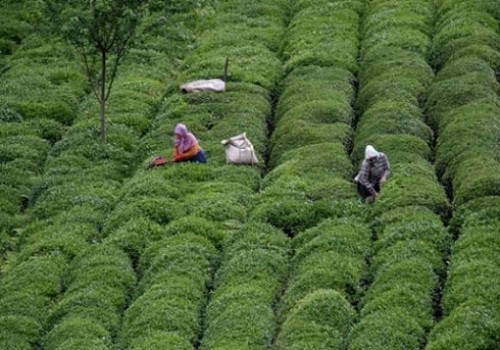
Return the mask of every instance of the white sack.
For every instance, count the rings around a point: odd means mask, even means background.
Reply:
[[[225,92],[225,82],[220,79],[211,79],[209,80],[200,80],[191,82],[181,85],[180,89],[185,93],[205,91],[221,92]]]
[[[249,164],[254,165],[258,163],[258,160],[255,154],[253,146],[249,139],[246,137],[246,133],[242,133],[242,134],[232,137],[226,140],[222,140],[221,143],[225,147],[226,163],[231,164]]]

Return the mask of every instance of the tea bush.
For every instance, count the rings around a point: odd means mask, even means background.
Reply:
[[[45,37],[42,42],[39,34],[31,37],[11,58],[9,64],[9,70],[2,76],[5,82],[0,89],[1,94],[7,105],[26,119],[35,119],[42,118],[53,119],[65,125],[70,125],[76,117],[78,101],[84,97],[86,80],[75,64],[72,50],[68,49],[68,45],[53,37],[49,39]],[[25,89],[26,84],[30,84],[30,90]],[[65,62],[65,66],[61,68],[61,62]]]
[[[425,337],[425,330],[415,321],[411,315],[408,315],[408,310],[399,308],[395,309],[384,310],[381,312],[363,317],[354,327],[350,336],[349,349],[352,350],[390,349],[413,348],[418,348]]]
[[[420,82],[404,74],[403,77],[400,75],[391,71],[364,85],[360,91],[357,101],[357,105],[362,113],[369,109],[374,103],[383,100],[400,101],[417,105],[423,100],[426,93],[426,86]]]
[[[296,13],[303,9],[306,9],[313,6],[329,6],[326,8],[333,10],[338,10],[347,8],[348,9],[355,11],[359,13],[365,8],[365,4],[363,0],[336,1],[332,2],[328,0],[297,0],[290,4],[290,9],[292,13]]]
[[[247,349],[257,350],[270,348],[272,342],[272,331],[275,324],[273,311],[270,306],[262,303],[258,305],[248,305],[247,299],[233,304],[229,307],[217,317],[209,321],[200,349]]]
[[[127,330],[124,335],[127,344],[137,337],[147,335],[154,331],[158,331],[168,329],[193,343],[198,333],[198,311],[196,305],[195,300],[186,300],[186,297],[172,298],[167,292],[159,290],[150,290],[137,299],[126,312],[124,322],[123,329]]]
[[[170,223],[164,229],[164,234],[167,236],[174,236],[188,233],[203,237],[209,240],[215,247],[220,248],[224,239],[228,238],[227,233],[219,223],[195,216],[185,216]]]
[[[450,207],[444,189],[440,186],[432,169],[423,161],[419,163],[395,164],[392,167],[393,174],[390,179],[384,187],[382,194],[377,202],[377,207],[383,212],[400,207],[417,205],[427,207],[437,214],[445,218],[449,215]]]
[[[225,262],[217,272],[216,281],[216,287],[222,290],[232,286],[237,286],[241,284],[250,282],[256,286],[260,286],[270,294],[277,293],[286,271],[286,257],[265,249],[252,250],[236,252],[229,260]]]
[[[189,67],[184,74],[186,78],[191,79],[197,77],[218,77],[221,75],[226,57],[231,57],[231,66],[228,77],[228,81],[237,82],[248,82],[269,89],[273,88],[280,73],[280,63],[274,54],[270,53],[266,47],[254,41],[251,45],[231,47],[223,47],[217,50],[211,50],[208,52],[191,55],[185,62],[185,65]]]
[[[432,317],[433,311],[433,300],[429,296],[429,291],[420,288],[418,282],[405,284],[401,283],[395,283],[394,288],[388,289],[379,293],[363,306],[361,317],[365,318],[370,315],[376,316],[384,313],[389,310],[412,310],[411,318],[418,322],[425,330],[429,330],[433,325],[433,321]]]
[[[181,336],[174,332],[156,331],[152,332],[148,332],[148,335],[140,336],[130,341],[130,350],[150,349],[154,349],[164,347],[181,350],[192,350],[192,344]]]
[[[276,343],[278,349],[301,349],[314,347],[316,349],[343,349],[345,346],[345,340],[351,329],[355,318],[355,312],[352,307],[341,294],[331,290],[317,290],[300,300],[297,304],[291,311],[281,327]]]
[[[54,296],[60,293],[62,287],[60,281],[60,277],[62,273],[66,259],[62,254],[52,256],[43,256],[33,257],[29,260],[23,261],[11,268],[9,275],[2,276],[2,285],[0,288],[0,296],[5,297],[14,286],[17,291],[24,291],[36,295],[45,296]],[[44,313],[40,310],[41,314],[39,316]]]
[[[400,30],[410,28],[420,31],[428,35],[432,34],[430,29],[431,29],[433,14],[426,1],[415,1],[404,3],[396,7],[392,7],[390,3],[383,1],[378,1],[368,8],[367,13],[367,18],[363,25],[364,30],[367,35],[378,32],[387,27],[395,27],[394,29]]]
[[[457,169],[457,173],[452,181],[455,195],[455,203],[459,205],[469,200],[480,197],[493,196],[500,195],[499,191],[500,177],[499,173],[500,167],[499,163],[493,157],[495,156],[490,152],[464,160]]]
[[[142,278],[137,289],[132,303],[125,313],[124,323],[120,340],[124,344],[133,344],[135,338],[142,338],[144,342],[153,341],[157,332],[174,332],[183,339],[193,344],[200,332],[199,313],[206,300],[207,288],[211,280],[212,272],[217,262],[217,256],[215,248],[209,240],[201,235],[186,232],[177,234],[156,242],[148,247],[141,256],[140,267]],[[145,308],[148,312],[144,313]]]
[[[449,11],[437,25],[439,29],[434,38],[434,47],[432,57],[434,66],[441,67],[448,63],[452,55],[456,55],[456,52],[464,48],[479,44],[480,48],[488,50],[488,47],[499,47],[498,37],[496,33],[496,26],[494,17],[489,13],[485,12],[478,4],[461,5]]]
[[[2,278],[2,283],[0,287],[0,308],[3,312],[0,318],[0,346],[10,348],[27,348],[28,344],[34,344],[38,342],[42,334],[42,329],[46,319],[46,306],[50,304],[51,299],[62,292],[61,277],[67,260],[61,255],[33,257],[12,267]],[[17,299],[11,292],[23,293]],[[29,315],[25,314],[29,311]]]
[[[88,318],[84,316],[71,316],[64,319],[48,334],[44,344],[47,348],[56,349],[64,349],[69,348],[77,350],[90,349],[108,349],[112,344],[112,340],[106,329],[95,322],[92,318]]]
[[[292,180],[289,176],[285,181],[277,181],[270,187],[259,193],[256,199],[255,206],[249,215],[249,219],[266,222],[271,224],[283,230],[291,235],[294,235],[302,230],[312,226],[321,218],[321,211],[319,211],[312,198],[308,198],[308,194],[306,190],[307,183],[296,176]],[[278,185],[287,185],[285,188]]]
[[[0,11],[4,14],[0,20],[0,37],[2,38],[0,41],[0,57],[12,55],[20,44],[22,44],[24,38],[28,36],[33,30],[33,24],[28,21],[29,14],[22,4],[13,2],[5,2],[0,5]]]
[[[496,103],[490,103],[486,101],[478,101],[455,109],[446,115],[446,119],[441,122],[442,127],[436,153],[436,170],[439,175],[443,177],[443,180],[448,182],[456,176],[457,172],[457,167],[463,159],[471,158],[473,153],[492,153],[495,147],[496,135],[490,131],[500,128],[500,120],[495,116],[500,109],[500,105]],[[467,120],[471,113],[474,114],[474,120],[469,121]],[[467,143],[462,142],[467,139]]]
[[[185,215],[183,208],[179,207],[176,201],[170,198],[153,198],[144,197],[129,203],[123,202],[120,203],[113,212],[106,223],[107,230],[112,231],[117,229],[128,222],[129,218],[133,217],[137,218],[142,217],[158,224],[164,225]]]
[[[117,229],[114,229],[110,234],[105,236],[104,242],[117,247],[126,252],[132,261],[136,262],[150,242],[156,241],[164,237],[164,230],[162,226],[150,219],[141,216],[131,218],[125,223]]]
[[[141,269],[154,276],[154,273],[163,272],[162,264],[167,262],[171,263],[173,269],[178,267],[171,261],[169,262],[169,256],[177,258],[184,261],[190,257],[199,256],[195,258],[205,263],[198,265],[191,266],[199,269],[202,266],[207,269],[217,261],[217,252],[214,245],[205,237],[189,232],[185,233],[173,236],[167,237],[151,244],[141,256],[140,265]],[[184,268],[188,269],[192,267],[187,265]]]
[[[4,315],[0,316],[0,345],[3,347],[13,349],[27,349],[32,348],[33,344],[35,344],[39,338],[42,330],[42,325],[32,318],[24,316],[20,316],[13,314],[15,315]]]
[[[444,119],[443,116],[457,108],[479,100],[492,101],[496,101],[496,91],[498,88],[498,84],[495,78],[490,75],[480,74],[473,72],[464,75],[451,78],[434,83],[430,89],[428,99],[426,105],[427,112],[430,117],[430,123],[434,126],[439,126],[440,121]]]
[[[322,101],[328,101],[334,112],[322,117],[317,121],[328,122],[334,122],[339,121],[350,122],[352,119],[350,102],[353,98],[353,85],[354,77],[348,70],[331,67],[308,66],[306,67],[299,67],[285,77],[280,85],[281,93],[277,108],[277,120],[287,116],[290,111],[302,105],[307,105],[313,102],[318,103]],[[313,117],[318,113],[312,110],[308,110],[307,113],[301,114],[292,113],[291,115],[305,120],[317,120]],[[316,105],[324,109],[323,105]]]
[[[391,72],[404,74],[414,79],[427,86],[431,83],[432,78],[434,74],[431,67],[427,62],[424,56],[416,52],[411,51],[404,47],[396,46],[375,45],[374,47],[369,47],[363,58],[363,64],[359,73],[359,81],[371,81],[382,76],[387,76],[387,69],[390,68]],[[397,20],[393,17],[389,17],[387,21],[392,21]],[[430,29],[431,27],[421,22],[422,26]]]
[[[377,240],[374,244],[374,254],[392,246],[398,242],[406,242],[414,240],[426,243],[438,250],[443,255],[447,253],[451,243],[451,236],[449,231],[445,229],[444,225],[441,219],[428,208],[421,206],[408,206],[404,207],[399,207],[382,213],[375,220],[377,236]]]
[[[280,125],[276,128],[271,141],[273,149],[271,156],[273,160],[273,164],[279,163],[279,158],[287,151],[304,146],[329,142],[337,142],[346,145],[351,138],[351,130],[350,126],[344,123],[336,123],[314,124],[307,121],[296,120],[294,121],[289,121],[285,124]]]
[[[358,13],[350,9],[337,9],[332,16],[329,6],[319,4],[301,10],[294,14],[293,18],[288,28],[284,46],[283,58],[285,62],[285,71],[290,72],[296,68],[314,65],[326,67],[331,66],[341,67],[356,72],[357,40],[356,31],[359,18]],[[320,35],[310,36],[313,31]],[[329,38],[328,42],[323,40]]]
[[[500,323],[496,309],[491,305],[476,303],[474,299],[467,303],[461,305],[449,316],[436,325],[429,335],[429,342],[425,349],[434,350],[442,350],[452,348],[465,347],[469,349],[478,349],[492,347],[499,343],[498,331]]]
[[[351,302],[357,300],[360,291],[359,284],[366,270],[365,257],[368,253],[371,233],[367,226],[358,219],[352,217],[348,219],[345,217],[340,219],[326,219],[314,227],[301,232],[293,238],[292,243],[294,255],[291,261],[290,282],[280,302],[280,316],[282,320],[286,319],[299,300],[316,291],[327,288],[338,293]]]
[[[94,324],[100,326],[108,332],[116,332],[120,324],[120,316],[117,310],[124,305],[125,299],[122,292],[118,288],[92,286],[68,292],[64,296],[56,305],[52,310],[48,320],[51,325],[58,324],[64,324],[64,318],[78,316],[93,321]],[[68,334],[67,337],[74,337],[74,334]],[[48,336],[50,337],[50,331]]]
[[[472,224],[488,224],[494,222],[499,216],[498,210],[500,202],[500,196],[486,196],[484,197],[476,198],[456,207],[453,217],[450,222],[450,229],[453,233],[457,234],[459,230],[463,225],[466,220]]]
[[[59,225],[56,222],[45,229],[41,229],[27,237],[23,243],[24,250],[18,254],[19,261],[29,261],[30,258],[36,256],[42,257],[46,255],[51,255],[62,256],[68,259],[75,258],[82,249],[86,248],[87,244],[86,239],[91,239],[94,233],[95,228],[90,224],[87,225],[80,223],[74,227],[67,225]]]
[[[212,174],[215,181],[219,181],[237,184],[242,184],[246,186],[250,189],[255,192],[260,188],[261,184],[261,180],[260,169],[255,167],[251,167],[245,166],[241,167],[230,165],[222,166],[213,169]]]
[[[415,118],[405,115],[404,107],[400,105],[395,105],[390,102],[385,106],[382,105],[386,103],[378,103],[365,113],[365,118],[358,125],[355,136],[356,140],[364,140],[375,139],[374,135],[381,135],[385,134],[394,135],[404,135],[410,139],[408,136],[412,136],[421,139],[430,145],[433,140],[434,134],[431,128],[424,123],[419,117]],[[410,106],[416,107],[411,104],[407,104],[408,108]],[[411,113],[410,111],[405,113]],[[375,119],[377,122],[373,122]],[[416,142],[423,143],[418,141]]]
[[[225,251],[226,257],[231,257],[238,254],[239,252],[250,251],[261,249],[268,251],[274,252],[285,257],[289,252],[289,241],[285,235],[279,230],[273,226],[259,221],[251,221],[246,223],[241,227],[228,235],[224,241]]]
[[[454,246],[453,255],[453,259],[450,267],[451,271],[443,299],[443,306],[446,313],[450,314],[458,307],[470,299],[469,295],[473,294],[475,299],[488,304],[496,304],[500,299],[495,283],[492,283],[491,277],[498,263],[498,259],[495,254],[496,249],[499,243],[496,237],[498,233],[498,219],[483,223],[472,218],[477,215],[472,215],[470,220],[467,218],[461,231],[461,235]]]

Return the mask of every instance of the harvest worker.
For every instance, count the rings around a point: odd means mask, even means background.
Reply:
[[[204,150],[200,147],[196,138],[192,133],[188,131],[187,127],[183,123],[178,123],[176,126],[174,131],[175,135],[175,151],[174,162],[194,162],[205,163],[207,162]]]
[[[365,157],[361,164],[361,168],[358,174],[354,179],[357,184],[358,192],[365,201],[367,203],[372,203],[379,195],[381,189],[381,185],[386,181],[390,173],[390,165],[387,156],[383,153],[377,151],[372,145],[367,145],[365,149]]]

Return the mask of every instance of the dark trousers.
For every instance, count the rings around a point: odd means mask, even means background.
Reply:
[[[363,199],[365,199],[373,194],[367,189],[367,187],[363,185],[359,182],[357,182],[357,186],[358,192]],[[374,189],[377,193],[380,192],[380,183],[376,183],[373,187]]]
[[[196,162],[203,163],[207,163],[207,162],[204,150],[200,150],[193,158],[189,159],[189,162]]]

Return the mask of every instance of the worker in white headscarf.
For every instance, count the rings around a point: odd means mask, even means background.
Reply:
[[[367,145],[365,149],[365,157],[362,162],[360,170],[358,174],[354,179],[357,184],[359,195],[368,203],[373,203],[380,194],[381,186],[387,179],[390,173],[390,164],[387,156],[383,153],[377,151],[372,145]]]

